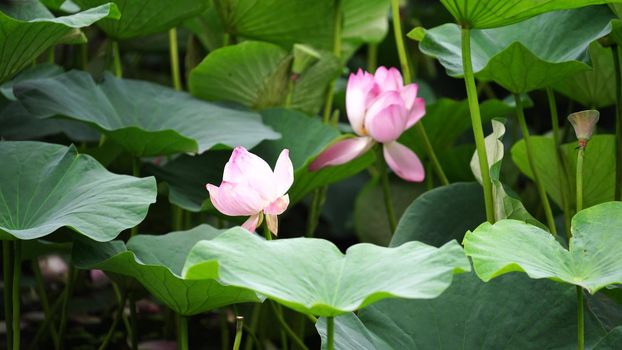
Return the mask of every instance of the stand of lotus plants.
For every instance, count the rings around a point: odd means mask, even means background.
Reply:
[[[141,338],[136,298],[145,291],[171,312],[164,317],[175,324],[177,350],[194,348],[191,318],[210,313],[233,314],[231,322],[223,318],[222,348],[230,348],[227,323],[236,323],[232,349],[264,349],[268,345],[309,350],[307,324],[314,325],[323,349],[507,348],[614,349],[622,347],[622,112],[620,1],[590,0],[521,1],[517,0],[440,0],[456,22],[429,29],[417,27],[407,33],[422,54],[415,59],[403,33],[407,15],[398,0],[246,1],[115,1],[81,0],[61,2],[31,0],[0,4],[0,234],[2,241],[3,305],[6,349],[68,348],[72,297],[85,271],[103,270],[110,279],[116,305],[96,347],[101,350],[120,344],[138,350]],[[332,243],[321,230],[330,216],[346,221],[331,190],[362,175],[369,183],[357,193],[355,212],[372,202],[372,209],[356,217],[378,231],[355,244]],[[168,86],[144,80],[132,54],[145,38],[164,34]],[[436,59],[450,77],[464,79],[466,100],[436,99],[426,82],[415,78],[419,61]],[[22,336],[23,263],[29,261],[44,318],[32,340]],[[61,293],[51,300],[39,266],[39,255],[64,251],[71,260]],[[390,24],[400,69],[377,65]],[[551,135],[536,135],[530,108],[543,103],[550,119]],[[511,171],[502,166],[508,142],[512,161],[524,177],[521,193],[507,185]],[[72,46],[79,70],[58,66],[55,48]],[[568,122],[560,126],[559,97],[586,106],[580,113],[570,104]],[[509,96],[479,102],[483,91]],[[610,122],[597,109],[615,108]],[[88,40],[101,44],[90,58]],[[603,130],[614,129],[615,135],[597,133],[600,118]],[[565,143],[572,126],[578,142]],[[114,338],[120,327],[124,329],[121,343]],[[209,338],[206,349],[219,342]]]

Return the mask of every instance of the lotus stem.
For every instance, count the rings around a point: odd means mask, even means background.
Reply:
[[[242,338],[243,331],[244,325],[244,320],[243,316],[236,316],[236,333],[233,346],[233,350],[239,350]]]
[[[405,84],[409,84],[412,83],[412,77],[403,37],[400,17],[399,0],[391,0],[392,14],[392,20],[396,44]],[[421,121],[414,126],[418,133],[421,141],[439,179],[444,186],[449,184],[448,179],[438,159],[435,151],[430,141],[425,128]]]
[[[274,302],[270,302],[272,307],[279,323],[280,323],[281,328],[299,348],[304,350],[308,350],[307,346],[304,343],[297,335],[289,326],[285,320],[283,315],[283,311],[280,305]]]
[[[224,350],[229,350],[229,328],[228,324],[226,311],[223,308],[223,311],[219,313],[220,324],[221,332],[221,349]]]
[[[395,231],[397,226],[397,222],[394,209],[391,195],[390,188],[388,173],[383,153],[382,147],[377,147],[377,157],[376,157],[379,174],[382,188],[383,192],[384,204],[391,233],[392,236]]]
[[[376,43],[371,43],[367,45],[368,52],[367,50],[367,71],[373,74],[375,71],[377,67],[378,55],[378,44]]]
[[[132,350],[138,350],[138,339],[136,305],[136,297],[134,293],[130,292],[129,296],[129,300],[130,318],[129,320],[131,332],[130,333],[130,342]]]
[[[622,75],[620,63],[619,49],[618,45],[613,45],[611,49],[613,57],[615,70],[616,88],[616,166],[615,189],[615,195],[614,199],[618,201],[622,200]]]
[[[12,336],[13,332],[12,323],[12,311],[11,307],[12,283],[11,258],[11,241],[2,241],[3,257],[3,286],[4,308],[5,315],[6,335],[6,342],[8,350],[12,349]]]
[[[327,350],[334,350],[334,317],[328,317],[327,320]]]
[[[113,61],[114,73],[117,78],[121,78],[123,76],[119,46],[117,41],[112,41],[112,51]]]
[[[248,328],[248,332],[249,336],[244,348],[246,350],[251,350],[253,347],[253,342],[257,340],[255,335],[257,328],[257,326],[261,312],[261,303],[256,303],[253,307],[252,313],[251,314],[251,318],[250,327]]]
[[[582,179],[583,175],[584,147],[579,147],[578,152],[577,160],[576,177],[576,211],[577,213],[583,209],[583,181]]]
[[[13,242],[14,251],[13,256],[13,265],[12,298],[12,324],[13,332],[12,336],[13,344],[13,349],[17,350],[21,349],[20,344],[21,339],[20,316],[21,309],[20,308],[20,295],[21,297],[20,289],[21,267],[21,241],[17,240]]]
[[[182,91],[182,85],[180,73],[180,68],[179,55],[177,35],[177,31],[175,27],[169,30],[169,42],[170,60],[172,77],[173,83],[173,87],[178,91]]]
[[[124,290],[123,294],[119,298],[119,307],[117,313],[114,318],[112,323],[103,341],[98,350],[105,350],[107,347],[118,324],[123,316],[124,311],[127,298],[127,290]],[[118,292],[117,295],[118,297]]]
[[[36,258],[31,261],[31,267],[34,274],[36,284],[36,288],[39,299],[45,316],[45,320],[53,318],[53,314],[50,309],[49,303],[45,289],[45,285],[43,279],[40,267],[39,268],[38,258]],[[52,337],[54,343],[58,342],[58,334],[54,328],[50,328],[50,333]]]
[[[80,68],[85,71],[87,70],[88,66],[88,43],[83,44],[79,45],[79,54]]]
[[[55,349],[59,350],[64,348],[64,337],[66,332],[66,328],[68,316],[68,311],[69,300],[72,295],[77,276],[77,269],[72,265],[70,265],[69,270],[67,282],[64,289],[64,293],[62,297],[62,302],[60,320],[59,328],[58,333],[58,340],[55,344]]]
[[[188,322],[187,317],[183,316],[184,315],[177,314],[177,324],[178,328],[177,332],[178,340],[178,350],[188,350],[189,348],[188,326]]]
[[[464,73],[464,78],[467,92],[472,128],[474,135],[482,180],[487,220],[491,223],[495,222],[492,186],[485,142],[480,112],[480,108],[476,88],[471,56],[470,29],[463,27],[461,31],[462,58]]]
[[[43,322],[37,331],[33,340],[29,346],[29,349],[32,350],[39,349],[38,345],[46,331],[49,329],[52,331],[54,327],[50,327],[52,323],[53,319],[51,318],[45,318]],[[53,316],[56,313],[62,304],[64,297],[65,289],[51,307],[50,312]]]
[[[577,318],[578,340],[578,350],[584,350],[584,315],[583,317],[584,309],[584,298],[582,289],[580,286],[576,286],[577,296]]]
[[[559,176],[560,185],[561,189],[560,193],[561,195],[562,209],[564,213],[564,226],[567,237],[570,238],[571,234],[570,232],[571,218],[570,206],[568,198],[568,193],[570,193],[568,185],[569,182],[565,165],[565,160],[561,151],[561,135],[559,127],[559,118],[555,96],[553,89],[549,87],[546,90],[549,106],[554,140],[554,146],[557,159],[557,169]]]
[[[544,210],[548,228],[552,234],[557,234],[557,231],[551,207],[545,190],[541,180],[540,179],[538,170],[535,163],[535,151],[533,148],[525,118],[524,113],[521,96],[518,94],[514,94],[514,97],[516,105],[516,112],[527,151],[528,160],[539,195]]]

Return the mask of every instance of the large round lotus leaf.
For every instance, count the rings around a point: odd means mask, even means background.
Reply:
[[[436,188],[421,195],[407,208],[401,218],[389,246],[397,246],[410,241],[420,241],[435,246],[440,246],[450,240],[454,239],[461,241],[466,230],[473,229],[486,220],[486,216],[482,188],[478,183],[456,183]],[[451,215],[451,219],[446,218]]]
[[[475,271],[482,280],[486,281],[503,274],[514,271],[523,271],[533,278],[546,278],[583,287],[593,294],[605,287],[616,284],[622,284],[622,260],[619,255],[622,249],[622,202],[608,202],[581,211],[573,217],[571,229],[573,236],[570,240],[568,250],[561,246],[551,234],[537,227],[519,221],[503,220],[494,224],[484,223],[472,232],[467,233],[464,240],[465,252],[472,257]]]
[[[537,151],[533,159],[542,183],[545,189],[555,203],[561,207],[561,192],[566,191],[570,206],[574,208],[576,200],[576,179],[577,143],[573,142],[560,146],[563,158],[563,167],[556,154],[554,141],[551,137],[532,136],[530,140]],[[597,135],[591,139],[585,151],[583,174],[584,207],[588,207],[605,202],[614,200],[615,186],[615,135]],[[534,178],[530,167],[524,142],[521,140],[512,147],[512,159],[522,173],[529,177]],[[558,168],[562,170],[568,181],[562,182]]]
[[[519,274],[503,276],[487,283],[482,282],[475,274],[464,274],[456,277],[451,286],[438,298],[430,300],[385,300],[360,311],[358,317],[352,313],[335,318],[335,347],[342,350],[377,350],[428,349],[461,350],[500,349],[511,350],[538,349],[576,350],[576,288],[544,280],[533,280]],[[589,310],[585,318],[587,348],[591,348],[607,334]],[[316,326],[325,345],[326,323],[324,319],[320,319]]]
[[[311,161],[325,148],[333,142],[341,138],[339,131],[323,123],[319,120],[295,111],[284,109],[270,109],[261,112],[264,123],[282,135],[281,139],[264,141],[252,150],[269,163],[273,168],[281,151],[287,148],[295,170],[294,183],[288,192],[291,204],[298,202],[314,189],[349,177],[365,169],[372,163],[374,158],[371,152],[355,160],[344,165],[326,168],[316,172],[309,172],[307,168]],[[230,156],[230,152],[219,152],[206,153],[199,156],[191,156],[183,155],[161,167],[149,166],[150,171],[159,179],[167,182],[169,186],[169,201],[187,210],[195,212],[211,208],[208,192],[204,189],[207,183],[219,184],[221,180],[223,168]]]
[[[578,102],[587,108],[602,108],[614,105],[616,101],[615,76],[615,69],[611,49],[602,47],[598,42],[593,42],[589,48],[589,53],[591,60],[592,69],[587,71],[579,72],[560,81],[553,86],[556,91],[573,100]]]
[[[622,348],[622,326],[614,329],[605,337],[597,344],[594,350],[614,350]]]
[[[97,241],[107,241],[116,237],[122,230],[133,227],[142,221],[146,215],[150,204],[156,201],[156,184],[154,178],[137,178],[129,176],[112,174],[90,156],[78,154],[76,148],[37,142],[18,142],[2,141],[0,145],[0,204],[0,239],[33,239],[45,236],[64,226]]]
[[[312,1],[302,0],[219,0],[214,3],[220,14],[225,27],[233,35],[274,43],[287,48],[297,43],[305,43],[321,49],[332,50],[333,46],[333,32],[335,9],[335,1],[331,0]],[[388,27],[386,17],[389,10],[389,0],[342,0],[343,19],[342,44],[342,57],[348,57],[363,43],[371,42],[378,43],[385,37]]]
[[[547,12],[559,10],[570,9],[599,4],[622,2],[619,0],[479,0],[475,1],[463,0],[441,0],[441,2],[454,17],[458,23],[471,28],[491,28],[504,26],[523,21],[531,17]]]
[[[29,80],[16,83],[14,87],[14,94],[29,112],[39,117],[48,117],[58,115],[81,121],[97,127],[111,139],[136,156],[164,155],[183,152],[201,153],[217,145],[252,147],[264,139],[277,139],[279,135],[261,123],[260,116],[256,113],[220,106],[193,98],[189,94],[149,82],[116,78],[110,74],[106,74],[102,84],[97,84],[87,72],[73,70],[55,77]]]
[[[611,32],[610,20],[615,17],[607,6],[594,6],[586,8],[549,13],[512,25],[495,29],[475,30],[471,31],[472,59],[474,72],[477,78],[486,81],[494,81],[514,93],[522,93],[549,86],[564,78],[589,69],[587,50],[591,42]],[[423,34],[417,30],[410,33],[411,37],[421,41],[419,46],[422,52],[436,58],[446,69],[448,74],[454,77],[459,77],[463,75],[460,28],[454,24],[447,24],[428,30]]]
[[[107,35],[115,39],[125,39],[143,36],[166,31],[176,26],[185,19],[196,15],[202,12],[208,2],[195,0],[150,0],[146,1],[126,0],[109,0],[117,5],[121,12],[121,17],[118,21],[106,20],[102,20],[98,24]],[[73,0],[79,7],[86,8],[98,5],[109,1],[106,0]]]
[[[76,242],[73,251],[73,263],[80,268],[87,269],[99,269],[132,277],[139,281],[147,290],[176,312],[183,315],[190,315],[197,314],[223,306],[243,302],[257,302],[261,300],[254,292],[234,287],[224,286],[212,279],[194,280],[183,279],[181,272],[188,253],[195,244],[200,241],[213,239],[223,232],[208,225],[200,225],[190,230],[174,232],[159,236],[153,235],[138,235],[131,238],[126,245],[121,241],[116,241],[101,243],[83,240]]]
[[[229,101],[238,103],[254,109],[261,109],[285,105],[293,56],[286,50],[276,45],[270,43],[253,41],[247,41],[242,43],[218,49],[211,53],[196,67],[191,72],[189,82],[189,89],[194,96],[211,101]],[[329,83],[338,76],[340,68],[338,62],[334,56],[327,52],[322,52],[318,61],[313,64],[297,77],[293,87],[290,107],[312,114],[316,114],[322,105],[325,95],[325,91]]]
[[[224,284],[250,289],[299,312],[329,317],[360,309],[379,300],[394,297],[401,298],[426,299],[438,297],[450,284],[454,274],[470,270],[470,265],[461,248],[454,240],[438,249],[418,242],[411,242],[396,248],[386,248],[368,244],[358,244],[349,248],[344,256],[334,244],[326,240],[306,238],[283,239],[267,241],[242,229],[233,229],[212,240],[197,243],[188,256],[184,276],[189,279],[215,278]]]
[[[38,1],[28,0],[26,1],[10,1],[0,3],[0,83],[4,82],[32,63],[39,55],[57,44],[85,41],[77,29],[88,26],[102,18],[109,17],[111,22],[119,18],[119,12],[115,5],[102,1],[103,5],[81,12],[66,16],[56,18]]]

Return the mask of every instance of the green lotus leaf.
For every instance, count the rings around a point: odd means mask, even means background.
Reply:
[[[453,240],[439,249],[417,242],[411,242],[396,248],[386,248],[368,244],[358,244],[349,248],[344,256],[330,241],[308,238],[283,239],[267,241],[242,229],[233,229],[212,240],[198,242],[188,256],[184,270],[184,278],[193,279],[215,278],[223,284],[250,289],[299,312],[328,317],[360,309],[374,302],[390,297],[427,299],[436,297],[448,287],[454,274],[470,270],[470,264],[463,254],[460,246]]]
[[[56,18],[37,0],[3,2],[0,7],[0,83],[4,82],[32,63],[37,57],[50,48],[61,43],[68,43],[83,40],[79,28],[86,27],[101,19],[108,17],[111,22],[119,18],[119,12],[116,6],[106,1],[100,2],[101,6],[96,7],[70,15]]]
[[[561,207],[561,192],[566,191],[570,207],[575,207],[576,197],[576,180],[577,142],[572,142],[561,146],[563,161],[563,167],[555,152],[555,144],[553,138],[540,136],[532,136],[531,141],[537,151],[534,155],[534,162],[545,190],[556,204]],[[597,135],[592,138],[585,150],[583,180],[584,206],[587,207],[614,200],[615,184],[615,135]],[[533,179],[533,175],[527,157],[524,141],[519,141],[513,146],[511,151],[513,160],[523,174]],[[563,171],[568,180],[566,184],[561,180],[559,169]]]
[[[506,275],[484,284],[475,274],[457,275],[451,286],[438,298],[430,300],[385,300],[362,310],[357,314],[348,314],[335,318],[335,349],[358,350],[445,349],[472,350],[479,349],[500,349],[515,350],[536,348],[576,350],[576,288],[544,280],[532,280],[522,275]],[[607,334],[592,313],[588,311],[585,318],[586,336],[586,348],[591,348]],[[325,319],[320,319],[316,325],[321,336],[324,350],[326,334]]]
[[[592,69],[587,71],[580,72],[564,79],[557,83],[553,86],[556,91],[588,108],[602,108],[614,105],[616,101],[615,91],[615,79],[611,78],[615,76],[615,71],[611,49],[602,47],[598,42],[593,42],[589,48],[589,53],[591,60]]]
[[[505,26],[526,20],[534,16],[548,12],[560,10],[570,9],[599,4],[622,2],[618,0],[510,0],[480,0],[476,1],[462,0],[441,0],[441,2],[454,17],[458,23],[471,28],[492,28]]]
[[[622,345],[622,326],[621,326],[614,329],[605,337],[597,344],[594,350],[612,350],[619,349]]]
[[[97,25],[109,36],[115,39],[126,39],[144,36],[166,31],[176,26],[186,19],[196,15],[205,9],[208,1],[184,0],[159,0],[155,1],[111,0],[110,2],[115,3],[121,11],[122,16],[118,21],[106,20],[99,21]],[[86,8],[99,5],[106,2],[105,0],[73,0],[76,4],[82,8]]]
[[[156,201],[156,184],[154,178],[138,178],[110,173],[94,159],[86,155],[78,154],[76,148],[38,142],[23,142],[1,141],[0,146],[0,202],[3,208],[0,214],[0,239],[36,239],[47,235],[62,227],[67,227],[96,241],[107,241],[113,239],[123,230],[135,226],[145,218],[150,204]]]
[[[514,220],[503,220],[494,224],[484,223],[475,230],[466,234],[464,241],[465,252],[472,257],[475,271],[482,280],[487,281],[500,275],[514,271],[526,272],[532,279],[546,278],[583,287],[592,294],[605,287],[622,283],[622,262],[619,258],[622,250],[622,232],[619,228],[622,224],[622,202],[607,202],[581,211],[573,217],[571,229],[573,235],[569,243],[569,251],[561,246],[551,234],[537,227]]]
[[[214,4],[221,16],[224,26],[230,34],[256,40],[274,43],[289,49],[296,43],[305,43],[324,50],[333,50],[333,26],[335,11],[335,1],[277,0],[264,0],[259,2],[252,0],[217,0]],[[385,0],[342,0],[343,17],[342,44],[342,57],[349,57],[361,44],[370,42],[379,43],[385,37],[388,27],[386,17],[389,10],[389,2]]]
[[[477,78],[484,81],[493,81],[514,93],[523,93],[549,86],[567,77],[590,69],[587,50],[591,42],[608,34],[611,30],[610,20],[615,17],[607,6],[594,6],[585,8],[544,14],[514,25],[492,29],[472,30],[471,37],[473,69]],[[447,24],[425,31],[419,47],[422,52],[439,60],[450,76],[459,77],[463,75],[460,28],[454,24]],[[416,39],[421,39],[422,35],[418,30],[410,35]]]
[[[341,138],[340,133],[336,129],[324,124],[319,120],[295,111],[284,109],[270,109],[261,112],[264,124],[272,128],[283,136],[279,140],[264,141],[252,150],[273,166],[282,150],[287,148],[295,170],[294,183],[288,192],[291,204],[299,202],[309,193],[316,188],[336,182],[349,177],[367,168],[375,159],[371,152],[353,161],[343,165],[326,168],[316,172],[309,172],[307,168],[311,161],[324,149]],[[227,152],[211,152],[196,156],[183,155],[172,161],[160,167],[150,166],[148,170],[169,185],[169,201],[187,210],[195,212],[201,211],[211,208],[208,192],[204,189],[207,183],[217,184],[221,183],[223,167],[231,154]]]
[[[217,145],[252,147],[264,139],[274,139],[280,136],[262,123],[258,114],[237,109],[223,107],[195,99],[188,94],[149,82],[117,78],[107,73],[102,84],[97,84],[88,73],[74,70],[54,77],[22,81],[15,84],[14,93],[24,107],[31,113],[38,117],[49,117],[57,115],[84,122],[101,130],[105,135],[135,156],[165,155],[183,152],[194,153],[201,153]]]
[[[418,241],[435,246],[440,246],[450,239],[461,241],[466,230],[473,229],[486,219],[483,194],[480,184],[472,183],[455,183],[428,191],[417,198],[405,211],[401,218],[391,241],[391,246],[398,246],[409,241]],[[447,215],[452,215],[451,224],[439,224],[447,220]],[[453,225],[459,221],[460,225]]]
[[[116,273],[135,278],[152,294],[177,313],[184,315],[193,315],[227,305],[244,302],[260,302],[261,300],[254,292],[239,288],[221,285],[213,279],[193,280],[184,279],[181,273],[187,254],[196,243],[200,241],[213,239],[224,232],[207,225],[201,225],[189,230],[173,232],[163,235],[137,235],[133,237],[125,244],[121,241],[114,241],[103,243],[83,240],[76,242],[73,251],[73,263],[81,269],[101,269],[108,272]]]
[[[216,50],[208,55],[199,65],[192,70],[189,80],[189,89],[193,95],[199,98],[211,101],[226,101],[235,102],[256,109],[285,105],[288,92],[293,55],[284,49],[271,43],[252,41],[248,41],[235,45],[229,46]],[[316,114],[322,105],[325,95],[325,90],[330,82],[339,75],[339,64],[335,57],[328,52],[322,52],[320,59],[298,76],[293,84],[290,107],[312,114]]]

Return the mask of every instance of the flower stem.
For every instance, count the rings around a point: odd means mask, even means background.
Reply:
[[[66,285],[65,285],[61,308],[60,322],[59,326],[58,335],[58,340],[55,344],[55,349],[59,350],[64,348],[64,337],[66,332],[66,328],[68,316],[68,311],[69,299],[71,298],[76,280],[77,274],[77,269],[72,265],[70,265],[68,277]]]
[[[42,308],[44,312],[45,320],[53,318],[53,314],[50,309],[49,302],[45,289],[45,283],[44,283],[40,267],[39,268],[38,258],[34,258],[31,262],[31,268],[33,272],[35,279],[36,285],[36,289]],[[49,330],[51,335],[54,343],[58,342],[58,334],[53,327]]]
[[[562,209],[564,213],[564,225],[567,237],[570,238],[571,235],[570,230],[570,221],[571,219],[570,206],[568,198],[569,188],[569,182],[566,170],[564,157],[561,151],[561,135],[559,127],[559,119],[554,91],[549,86],[546,90],[549,106],[553,131],[554,143],[555,151],[557,159],[557,170],[559,175],[561,200],[562,204]]]
[[[98,350],[102,350],[106,349],[120,321],[123,316],[124,311],[127,298],[127,290],[124,290],[123,294],[119,299],[119,307],[111,325],[103,341]]]
[[[20,289],[21,267],[21,241],[17,240],[13,242],[14,253],[13,254],[13,265],[12,298],[12,309],[13,349],[18,350],[20,349],[21,334],[20,323],[20,314],[21,310],[20,305]]]
[[[616,166],[615,189],[615,200],[619,201],[622,200],[622,75],[620,63],[619,49],[618,45],[613,45],[611,48],[614,62],[616,85]]]
[[[327,350],[334,350],[334,317],[328,317],[327,320]]]
[[[112,41],[112,51],[113,61],[114,73],[117,78],[121,78],[123,74],[122,69],[121,60],[118,42],[116,41]]]
[[[177,329],[178,343],[178,350],[189,350],[188,331],[188,322],[187,317],[183,316],[184,315],[177,314],[177,323],[178,331]]]
[[[257,328],[257,326],[261,312],[261,308],[262,304],[256,303],[253,307],[251,315],[251,319],[250,326],[248,332],[249,336],[247,339],[244,350],[250,350],[253,348],[253,344],[255,340],[255,335]]]
[[[482,180],[487,220],[491,223],[495,223],[493,198],[492,189],[492,185],[483,130],[481,119],[479,103],[476,88],[471,56],[470,33],[470,29],[463,27],[461,31],[462,58],[464,70],[464,78],[466,86],[472,126],[475,140],[480,169]]]
[[[6,335],[6,339],[7,349],[11,350],[12,342],[12,336],[13,332],[12,325],[12,314],[11,303],[12,283],[11,258],[11,241],[2,240],[3,258],[3,286],[4,308],[5,315]]]
[[[173,87],[178,91],[182,91],[182,84],[180,74],[180,68],[178,46],[177,35],[177,31],[175,27],[169,30],[169,42],[170,60],[172,77],[173,83]]]
[[[367,45],[367,71],[373,74],[375,71],[377,67],[378,55],[378,44],[376,43],[371,43]]]
[[[273,308],[276,317],[281,326],[281,329],[285,331],[288,336],[296,343],[299,348],[304,350],[308,350],[307,346],[304,343],[288,325],[284,318],[282,309],[280,305],[275,302],[269,302]]]
[[[382,147],[377,147],[377,155],[376,159],[383,192],[384,202],[388,221],[392,235],[395,231],[397,226],[397,221],[396,219],[391,196],[388,172],[387,170]]]
[[[517,118],[519,122],[521,130],[526,147],[529,165],[531,169],[533,176],[545,214],[548,226],[551,233],[556,234],[557,232],[552,210],[545,190],[539,176],[535,161],[535,156],[536,154],[532,144],[526,122],[521,98],[519,94],[514,94],[514,97],[516,105],[516,110]]]
[[[272,234],[269,229],[269,228],[266,221],[263,226],[264,226],[264,233],[265,239],[269,241],[273,239]]]
[[[399,0],[391,0],[392,14],[392,21],[397,49],[405,85],[412,83],[412,77],[404,43],[400,18]],[[448,179],[438,159],[434,149],[430,141],[425,128],[421,122],[415,124],[416,129],[422,142],[426,152],[432,163],[435,171],[440,180],[443,185],[448,185],[449,183]]]
[[[576,211],[577,213],[583,209],[583,179],[582,181],[583,172],[584,148],[580,147],[578,151],[577,163],[576,174]]]
[[[584,315],[583,317],[584,309],[584,298],[582,289],[580,286],[576,286],[577,296],[577,318],[578,340],[578,350],[584,350]]]
[[[39,349],[38,345],[44,335],[49,328],[51,333],[55,329],[51,326],[53,319],[51,318],[45,318],[44,322],[41,324],[28,348],[31,350]],[[55,301],[50,310],[51,315],[55,315],[62,304],[63,298],[65,291],[63,291],[59,297]]]
[[[233,350],[239,350],[242,338],[243,330],[244,320],[243,316],[237,316],[236,319],[236,333],[233,346]]]

